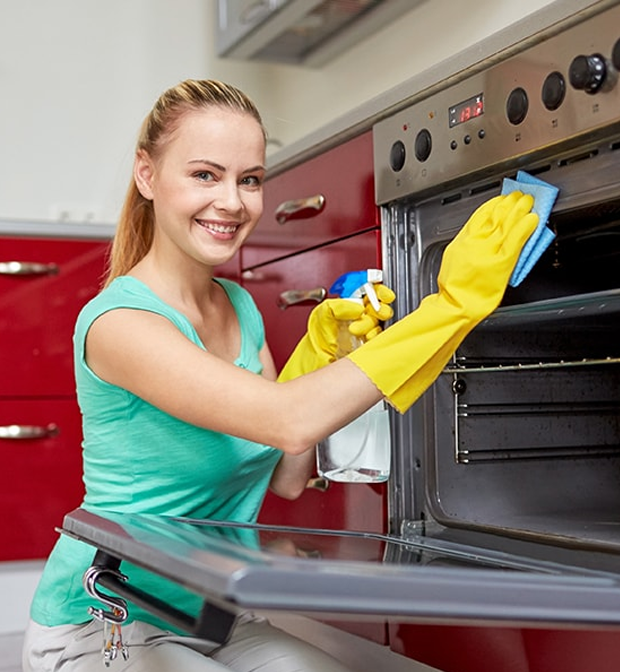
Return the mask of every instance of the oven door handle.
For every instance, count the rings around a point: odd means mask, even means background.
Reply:
[[[120,572],[121,560],[101,550],[96,551],[92,565],[87,570],[84,576],[85,589],[88,594],[114,606],[123,604],[124,600],[117,597],[102,594],[98,589],[99,585],[155,615],[173,625],[197,637],[219,644],[227,643],[237,618],[237,613],[218,605],[213,601],[205,600],[198,616],[194,618],[170,605],[158,598],[128,583],[128,578]],[[119,616],[109,616],[108,612],[90,607],[89,613],[97,618],[118,622],[129,615],[129,611]]]

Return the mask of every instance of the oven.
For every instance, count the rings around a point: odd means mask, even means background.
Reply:
[[[383,206],[383,230],[389,276],[397,292],[400,315],[412,311],[425,295],[435,290],[442,250],[478,205],[500,192],[501,183],[521,169],[560,188],[548,225],[556,237],[523,283],[506,290],[502,305],[465,340],[438,381],[405,418],[395,420],[398,427],[391,503],[392,529],[403,531],[414,521],[566,547],[620,552],[620,91],[620,7],[615,6],[539,44],[420,101],[376,126],[374,136],[377,201]]]
[[[393,114],[378,119],[373,129],[377,204],[381,207],[384,267],[397,295],[396,316],[413,311],[423,296],[433,291],[444,247],[481,202],[499,193],[502,181],[522,169],[560,188],[548,225],[557,236],[522,285],[507,290],[503,304],[468,336],[438,380],[404,416],[391,413],[392,471],[389,483],[389,534],[226,523],[77,510],[66,516],[62,532],[93,545],[93,566],[84,578],[88,591],[106,605],[108,591],[161,615],[184,630],[223,641],[240,607],[352,618],[386,618],[420,622],[620,626],[620,178],[620,2],[600,2],[453,78],[417,93]],[[131,582],[133,566],[178,582],[203,599],[197,614],[182,614]],[[103,615],[114,615],[115,602]]]

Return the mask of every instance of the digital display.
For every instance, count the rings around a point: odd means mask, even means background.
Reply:
[[[457,104],[449,108],[449,127],[452,128],[471,119],[481,116],[484,112],[484,98],[482,93],[481,93]]]

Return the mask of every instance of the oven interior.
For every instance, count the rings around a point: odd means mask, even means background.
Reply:
[[[426,394],[417,418],[425,453],[422,459],[424,498],[416,515],[449,527],[461,527],[578,548],[620,552],[620,142],[607,140],[571,156],[559,156],[528,168],[531,173],[560,187],[560,195],[548,224],[557,236],[528,277],[517,288],[508,287],[501,307],[466,338],[448,367]],[[407,220],[413,241],[409,257],[411,285],[407,292],[412,302],[435,289],[443,248],[480,201],[499,192],[502,177],[515,177],[507,172],[403,208],[400,216]]]

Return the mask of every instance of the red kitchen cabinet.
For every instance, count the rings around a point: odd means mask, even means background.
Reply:
[[[62,522],[63,515],[80,503],[83,493],[81,474],[81,417],[75,396],[72,337],[75,320],[80,309],[99,289],[104,271],[108,242],[7,236],[0,238],[0,363],[3,373],[0,383],[0,448],[5,479],[0,497],[2,509],[0,560],[17,560],[43,558],[49,553],[57,535],[54,528]]]
[[[291,255],[361,231],[379,227],[378,211],[375,205],[374,190],[372,133],[369,131],[337,147],[281,173],[266,182],[264,190],[264,202],[263,217],[247,243],[253,252],[251,261],[245,257],[242,261],[244,271],[251,265],[260,264]]]
[[[390,645],[392,650],[446,672],[554,672],[583,672],[589,670],[600,672],[616,672],[620,666],[620,634],[611,630],[580,629],[574,628],[562,630],[542,628],[451,626],[410,624],[390,625]]]
[[[10,400],[3,399],[0,405],[0,450],[2,454],[2,472],[5,476],[0,494],[0,506],[2,510],[2,541],[0,560],[18,560],[46,557],[51,550],[57,535],[55,527],[60,526],[66,513],[80,504],[83,496],[81,449],[81,423],[76,401],[72,399],[32,399]]]
[[[72,337],[75,320],[81,307],[95,294],[101,283],[107,244],[102,242],[24,238],[0,238],[0,367],[3,372],[0,382],[0,396],[62,396],[75,394],[72,353]]]

